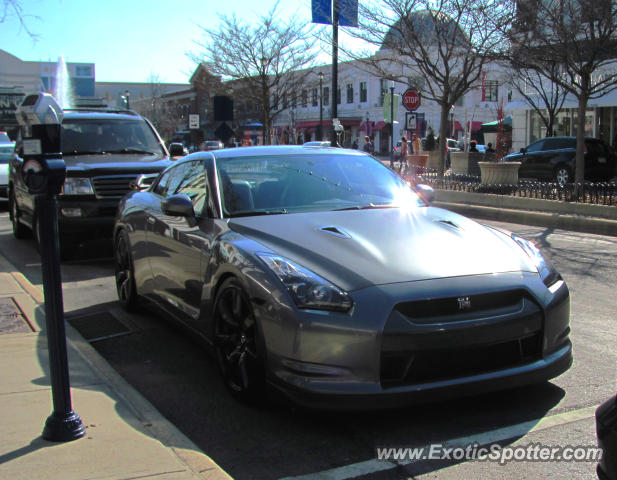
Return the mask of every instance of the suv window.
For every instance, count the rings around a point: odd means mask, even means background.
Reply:
[[[62,153],[68,155],[72,154],[127,153],[141,153],[162,154],[162,149],[156,136],[147,123],[142,119],[122,119],[101,118],[97,119],[65,119],[62,124]]]
[[[544,146],[545,139],[542,139],[530,145],[526,148],[526,152],[529,153],[537,152],[543,149],[543,144]]]
[[[587,149],[593,156],[602,157],[606,157],[610,155],[606,148],[605,144],[599,141],[594,141],[586,140],[585,144],[586,144]]]
[[[569,148],[576,148],[576,139],[564,138],[547,138],[544,140],[544,144],[542,148],[543,151],[552,150],[564,149]]]

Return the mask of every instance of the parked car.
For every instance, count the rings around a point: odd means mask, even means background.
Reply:
[[[457,152],[461,151],[460,147],[459,146],[459,141],[455,139],[449,138],[447,140],[447,148],[448,152]]]
[[[603,480],[617,480],[617,457],[615,454],[617,451],[617,396],[612,396],[611,398],[598,407],[595,414],[596,426],[596,432],[598,444],[602,451],[602,456],[597,466],[597,471],[598,479]]]
[[[148,191],[128,193],[120,203],[114,234],[115,278],[119,300],[127,310],[137,307],[140,297],[154,303],[168,316],[184,324],[211,347],[229,391],[240,400],[260,400],[265,383],[278,389],[300,405],[324,408],[377,408],[543,382],[567,370],[572,362],[569,322],[569,292],[564,280],[534,244],[504,230],[480,224],[451,212],[430,206],[432,188],[411,186],[372,156],[356,150],[276,146],[193,153],[166,169]]]
[[[576,137],[561,136],[543,138],[521,149],[519,153],[515,153],[505,156],[503,161],[520,161],[519,178],[534,178],[547,181],[553,181],[561,185],[572,182],[575,176]],[[617,153],[600,139],[585,138],[585,180],[604,181],[611,179],[617,174]]]
[[[214,150],[223,149],[224,147],[222,142],[217,140],[208,140],[203,143],[203,150],[205,151],[209,151]]]
[[[8,181],[9,165],[9,161],[12,155],[14,148],[14,142],[4,142],[0,144],[0,198],[8,198]]]
[[[303,144],[303,146],[310,146],[325,147],[329,147],[331,146],[331,142],[329,141],[308,141]]]
[[[74,109],[65,111],[61,129],[63,155],[66,165],[66,179],[61,193],[58,197],[58,216],[61,258],[68,259],[74,252],[76,247],[81,241],[92,238],[111,237],[117,205],[122,197],[133,188],[147,188],[160,172],[170,164],[167,151],[155,128],[145,119],[132,111]],[[34,233],[34,238],[38,241],[37,225],[38,217],[34,196],[29,194],[21,173],[21,167],[23,163],[21,143],[19,138],[11,160],[9,176],[9,212],[15,238],[24,238]]]

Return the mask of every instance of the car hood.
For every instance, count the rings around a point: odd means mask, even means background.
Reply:
[[[518,271],[537,272],[533,265],[523,252],[508,236],[452,212],[432,207],[418,207],[408,211],[397,209],[385,209],[289,214],[234,218],[229,221],[230,228],[281,255],[300,264],[349,291],[373,285],[470,275],[476,275]]]
[[[82,155],[63,155],[67,168],[67,172],[76,171],[104,171],[123,172],[121,171],[133,172],[133,171],[142,173],[150,171],[159,171],[169,165],[170,161],[166,156],[162,154],[104,154]]]

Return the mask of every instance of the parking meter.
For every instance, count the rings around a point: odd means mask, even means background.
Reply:
[[[66,167],[62,157],[61,140],[61,125],[63,117],[62,110],[51,94],[41,92],[36,94],[27,95],[16,111],[16,117],[22,128],[21,137],[21,151],[23,162],[21,174],[31,194],[44,194],[55,195],[59,193],[64,182],[66,174]]]
[[[61,138],[62,109],[51,95],[43,92],[26,96],[16,112],[16,116],[21,127],[21,135],[18,148],[23,160],[21,174],[30,194],[35,197],[35,209],[33,225],[38,240],[41,257],[49,358],[49,367],[52,391],[53,412],[46,420],[42,436],[46,440],[61,442],[73,440],[83,437],[86,432],[79,415],[73,411],[71,401],[65,326],[64,317],[59,252],[59,237],[56,195],[60,193],[66,174],[66,167],[62,157]]]

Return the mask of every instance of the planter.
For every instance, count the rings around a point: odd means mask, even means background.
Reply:
[[[478,162],[481,173],[481,184],[488,185],[518,185],[518,172],[521,162]]]
[[[427,156],[426,167],[429,170],[437,170],[439,169],[440,161],[439,151],[438,150],[434,150],[432,151],[423,151],[423,154]]]
[[[480,176],[480,169],[478,165],[479,162],[484,160],[485,158],[483,153],[473,152],[450,152],[452,173],[460,175],[469,175]]]
[[[409,169],[409,171],[415,174],[423,173],[425,170],[429,156],[430,155],[424,154],[408,154],[407,157],[407,162]]]

